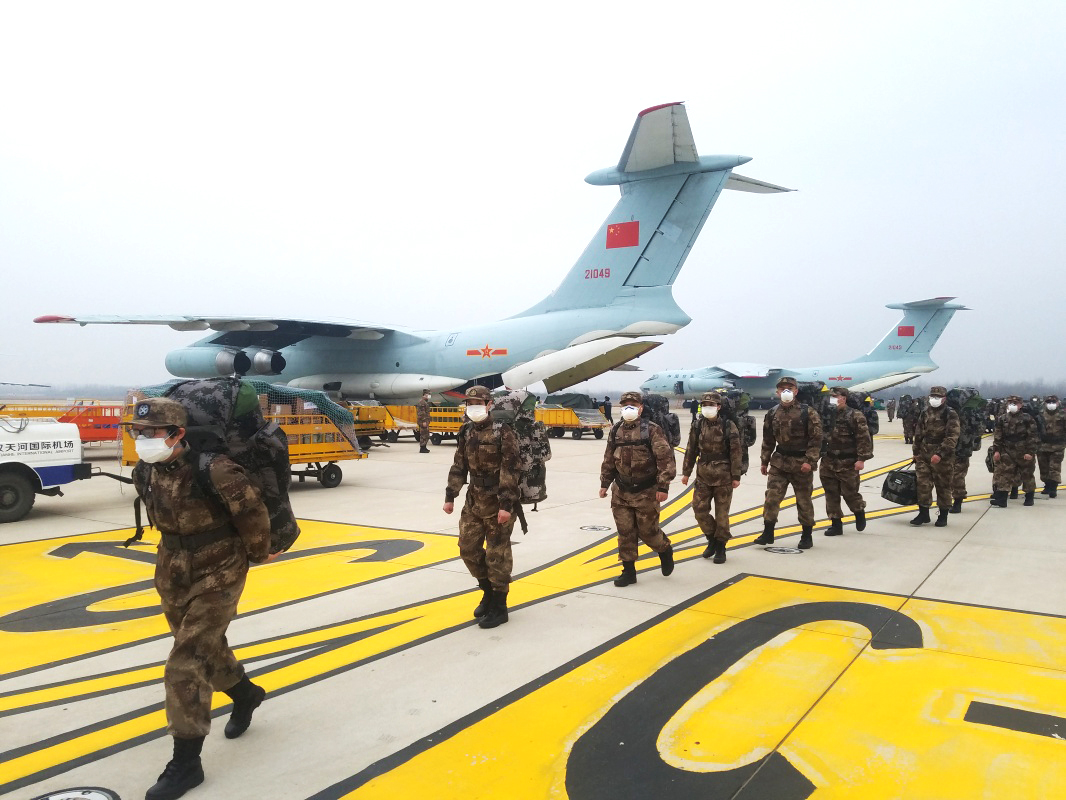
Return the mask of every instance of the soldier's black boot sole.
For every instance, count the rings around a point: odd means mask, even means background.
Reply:
[[[754,544],[761,545],[766,545],[773,544],[775,540],[774,529],[775,531],[775,523],[765,522],[764,525],[764,531],[754,542]]]
[[[824,536],[843,536],[842,523],[840,519],[832,519],[829,527],[824,532]]]
[[[935,527],[946,527],[948,519],[948,511],[940,510],[936,521],[934,524]]]
[[[636,583],[637,579],[634,562],[622,562],[623,570],[621,575],[613,581],[614,585],[618,587],[624,587]]]
[[[504,592],[492,591],[489,610],[481,619],[478,624],[481,629],[491,629],[508,622],[507,593]]]
[[[993,491],[990,501],[990,505],[994,507],[1007,508],[1007,491]]]
[[[674,569],[674,562],[672,545],[668,549],[659,553],[662,574],[665,576],[671,575]]]
[[[854,518],[855,516],[855,525],[856,531],[862,532],[866,527],[866,516],[864,510],[855,511]]]
[[[812,527],[803,527],[799,544],[797,545],[800,550],[813,548]]]
[[[716,541],[713,546],[714,548],[714,554],[713,563],[720,564],[726,562],[726,543],[721,541]]]
[[[910,524],[915,526],[925,524],[931,522],[928,508],[919,506],[919,514],[910,521]]]
[[[1034,492],[1025,492],[1025,498],[1023,502],[1023,506],[1033,506],[1035,501],[1034,500]]]
[[[954,514],[961,513],[963,498],[957,498],[953,500],[953,504],[949,512]]]
[[[266,693],[263,688],[251,683],[245,675],[237,686],[242,686],[241,690],[235,691],[231,689],[226,692],[234,701],[233,710],[226,724],[224,731],[226,738],[235,739],[242,735],[250,725],[254,711],[260,706],[265,698]],[[247,686],[241,685],[247,680]]]

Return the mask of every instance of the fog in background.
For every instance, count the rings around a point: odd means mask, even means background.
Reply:
[[[0,274],[0,380],[61,385],[139,385],[164,381],[163,356],[200,337],[153,327],[34,325],[41,314],[231,314],[353,319],[426,328],[448,328],[519,313],[555,288],[613,206],[618,188],[586,185],[584,175],[617,162],[638,110],[683,99],[699,152],[752,155],[738,173],[799,190],[782,196],[723,192],[675,285],[674,296],[694,321],[636,363],[643,373],[609,374],[574,388],[599,393],[634,387],[655,371],[741,360],[799,366],[838,362],[866,353],[900,318],[886,304],[947,295],[974,309],[956,314],[934,351],[933,383],[1066,381],[1062,341],[1066,135],[1066,3],[1040,2],[758,3],[462,4],[92,3],[4,4],[0,9]]]

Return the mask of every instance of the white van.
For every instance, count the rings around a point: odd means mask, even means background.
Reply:
[[[32,508],[36,494],[62,495],[60,487],[75,480],[90,478],[91,465],[82,461],[82,443],[77,425],[46,418],[17,418],[0,416],[0,523],[13,522],[23,518]]]

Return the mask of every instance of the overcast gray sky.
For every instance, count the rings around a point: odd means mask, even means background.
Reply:
[[[584,184],[585,174],[616,163],[639,109],[685,100],[699,152],[752,155],[739,173],[800,190],[783,196],[724,192],[675,285],[675,296],[694,321],[637,362],[644,372],[741,360],[800,366],[845,360],[867,351],[899,318],[885,304],[949,294],[974,310],[957,315],[933,352],[944,380],[1066,378],[1061,319],[1066,309],[1066,112],[1066,2],[926,2],[608,3],[0,3],[0,297],[0,381],[145,384],[166,378],[163,355],[199,337],[165,328],[33,325],[38,314],[203,313],[351,318],[430,329],[507,316],[528,307],[556,286],[615,203],[618,189]],[[644,378],[603,377],[584,386],[591,391]]]

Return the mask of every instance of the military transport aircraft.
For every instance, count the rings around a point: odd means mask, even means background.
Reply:
[[[285,319],[247,316],[39,316],[35,321],[45,323],[168,325],[178,331],[209,330],[213,333],[189,346],[167,354],[167,371],[178,377],[210,377],[233,374],[277,375],[294,387],[333,391],[348,397],[407,398],[422,392],[461,388],[471,383],[518,388],[542,381],[551,393],[619,366],[661,344],[638,338],[673,333],[691,320],[673,300],[671,287],[723,188],[769,194],[791,190],[732,174],[732,169],[752,159],[735,155],[698,156],[684,105],[671,103],[640,111],[618,165],[591,173],[585,180],[593,185],[619,185],[622,196],[558,288],[545,299],[516,316],[492,323],[440,331],[418,330],[354,321]]]
[[[844,363],[813,367],[782,367],[753,363],[729,363],[697,369],[666,370],[653,375],[641,385],[643,390],[698,398],[701,393],[723,387],[737,388],[749,393],[756,400],[774,398],[777,379],[785,375],[794,376],[799,382],[821,382],[829,386],[838,385],[862,392],[872,392],[899,384],[938,369],[929,353],[956,311],[968,310],[965,306],[949,303],[954,297],[940,297],[919,301],[888,305],[887,309],[904,309],[904,316],[868,354]]]

